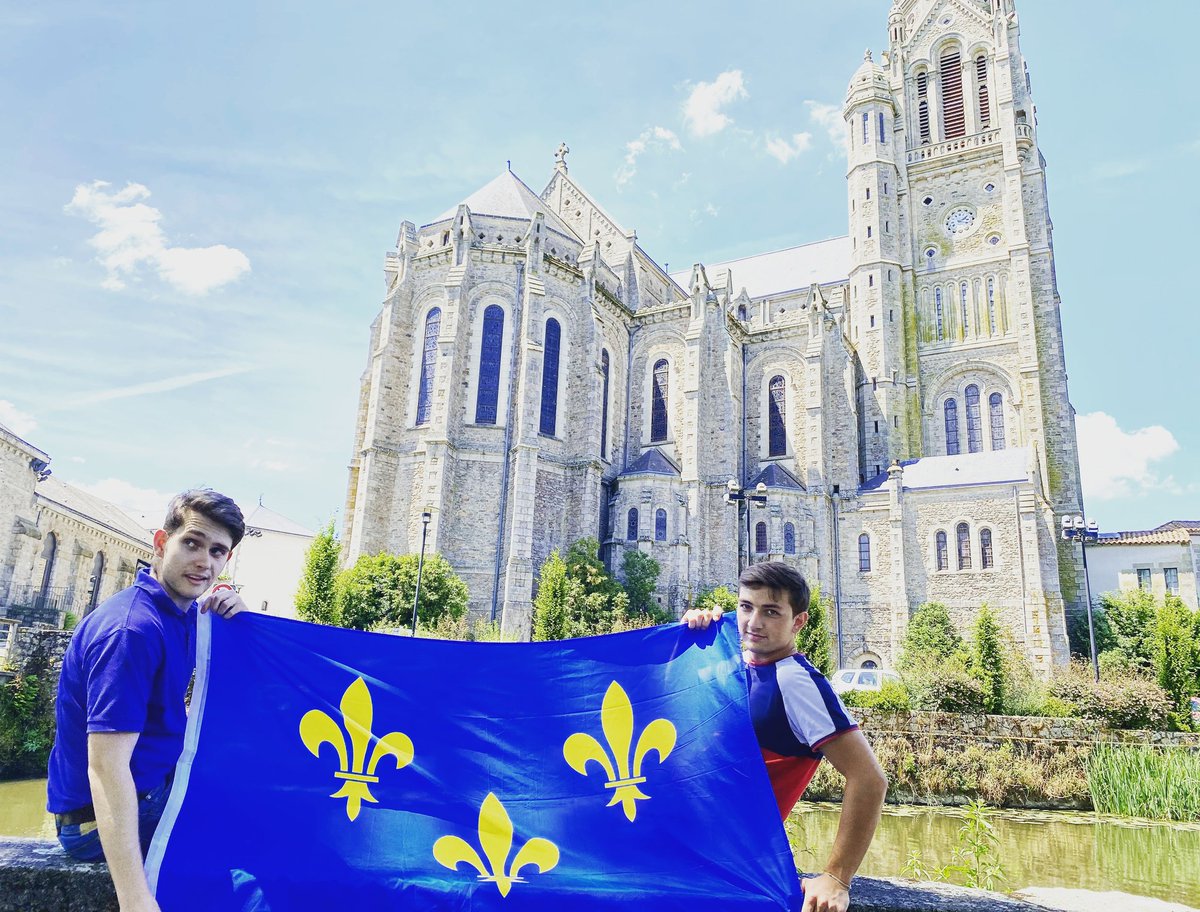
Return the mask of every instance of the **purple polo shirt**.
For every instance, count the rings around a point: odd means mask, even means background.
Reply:
[[[141,732],[129,763],[138,793],[157,787],[173,769],[182,751],[186,719],[185,696],[195,665],[196,604],[184,612],[172,601],[158,581],[144,568],[133,585],[111,596],[78,624],[66,651],[57,691],[56,712],[57,733],[48,768],[48,811],[61,814],[93,803],[87,772],[87,734],[93,732]]]

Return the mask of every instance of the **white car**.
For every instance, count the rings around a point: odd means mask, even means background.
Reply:
[[[839,694],[853,690],[860,690],[879,691],[885,681],[900,683],[901,679],[899,674],[889,669],[877,668],[844,668],[837,671],[830,679],[834,691]]]

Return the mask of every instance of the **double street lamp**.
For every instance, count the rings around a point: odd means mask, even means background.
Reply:
[[[427,509],[422,513],[421,518],[423,524],[421,546],[418,565],[418,572],[414,597],[412,616],[412,635],[415,639],[417,633],[418,610],[423,568],[423,563],[426,546],[428,528],[432,517],[431,512]]]
[[[1090,655],[1095,681],[1099,682],[1099,669],[1094,630],[1093,609],[1088,572],[1086,552],[1086,545],[1098,541],[1099,529],[1096,521],[1086,521],[1082,515],[1074,514],[1062,516],[1062,539],[1069,541],[1078,541],[1081,547],[1082,561],[1085,580],[1085,589]]]
[[[752,492],[743,490],[735,479],[730,478],[726,485],[727,489],[725,497],[727,505],[747,503],[746,516],[746,532],[747,536],[746,557],[746,567],[752,562],[752,538],[751,531],[752,521],[749,503],[753,503],[760,509],[765,508],[767,501],[767,485],[763,482],[759,482]],[[739,567],[739,572],[743,568]]]

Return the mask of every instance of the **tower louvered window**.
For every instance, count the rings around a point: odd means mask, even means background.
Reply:
[[[928,98],[928,75],[925,71],[917,75],[918,119],[920,140],[921,144],[929,144],[931,140]]]
[[[990,124],[990,113],[987,57],[981,54],[976,60],[976,78],[978,90],[979,119],[981,127],[987,128]]]
[[[965,136],[965,115],[961,59],[959,50],[955,48],[944,53],[940,61],[940,77],[942,93],[942,107],[944,138],[949,139]]]
[[[962,330],[964,338],[968,335],[969,330],[968,307],[968,286],[965,282],[960,285],[960,313]]]
[[[769,415],[769,456],[781,456],[786,455],[786,403],[785,380],[783,376],[774,376],[769,383],[768,409]]]
[[[607,441],[608,419],[610,375],[610,359],[607,350],[602,350],[601,362],[602,380],[602,412],[601,419],[600,456],[603,460],[607,458]]]
[[[995,279],[989,278],[987,284],[987,303],[990,334],[995,335],[997,331],[995,297]]]
[[[440,329],[441,309],[436,307],[429,311],[426,322],[418,391],[416,422],[418,426],[429,422],[431,408],[431,395],[436,365],[437,345]]]
[[[760,522],[756,524],[755,533],[755,552],[761,554],[766,553],[768,549],[767,526],[765,522]]]
[[[969,453],[982,452],[982,428],[979,386],[972,384],[965,389],[968,448]]]
[[[990,569],[994,567],[993,539],[991,530],[985,528],[980,531],[981,561],[981,569]]]
[[[936,532],[936,571],[947,571],[949,568],[948,553],[948,545],[947,534],[943,531]]]
[[[941,288],[936,288],[935,293],[936,338],[940,341],[944,339],[944,313],[943,294]]]
[[[476,424],[496,424],[501,366],[501,356],[504,322],[504,310],[498,305],[492,304],[485,310],[481,343],[476,412]]]
[[[969,526],[965,523],[961,523],[956,527],[957,545],[957,566],[959,570],[971,569],[972,564],[970,544]]]
[[[992,393],[989,398],[992,450],[1002,450],[1006,448],[1005,429],[1002,394],[998,393]]]
[[[655,540],[661,542],[667,541],[667,515],[666,510],[661,508],[656,510],[655,521]]]
[[[945,427],[947,455],[956,455],[960,454],[958,412],[956,400],[952,398],[947,400],[944,407]]]
[[[549,436],[554,436],[556,431],[557,405],[559,378],[559,367],[561,336],[561,327],[557,320],[552,318],[546,323],[543,365],[540,417],[540,433]]]
[[[667,440],[668,414],[669,376],[669,366],[667,360],[661,359],[653,366],[651,420],[651,442],[661,442]]]
[[[862,140],[864,146],[869,142],[869,113],[864,112],[862,116]]]
[[[796,554],[796,544],[795,527],[793,523],[789,522],[784,525],[784,550],[785,554]]]
[[[637,508],[631,508],[628,513],[627,520],[627,540],[632,541],[637,541],[639,530],[639,516]]]

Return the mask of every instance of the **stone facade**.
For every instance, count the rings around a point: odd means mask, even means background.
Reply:
[[[536,570],[551,551],[595,535],[614,570],[624,549],[640,548],[661,563],[659,602],[680,611],[700,586],[733,582],[747,561],[772,557],[793,562],[836,599],[842,661],[893,661],[912,609],[926,600],[944,600],[964,625],[985,600],[998,609],[1033,660],[1044,668],[1067,659],[1064,608],[1080,603],[1078,554],[1058,544],[1057,517],[1080,508],[1078,461],[1066,384],[1044,173],[1012,0],[895,0],[889,19],[890,45],[880,64],[867,57],[851,80],[845,104],[849,236],[669,275],[569,174],[563,145],[547,187],[538,195],[509,171],[422,228],[406,221],[384,266],[387,289],[363,375],[345,518],[346,558],[380,550],[415,551],[420,545],[422,511],[431,512],[430,543],[460,571],[471,589],[472,610],[500,617],[508,631],[527,633]],[[765,489],[765,499],[730,497],[734,492]]]

